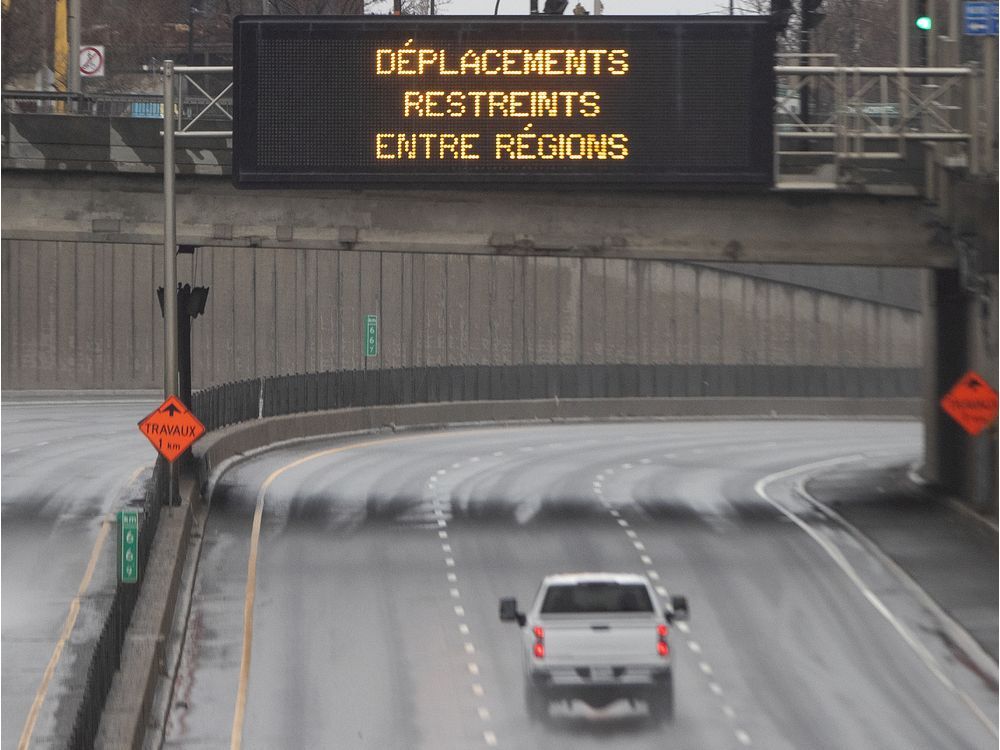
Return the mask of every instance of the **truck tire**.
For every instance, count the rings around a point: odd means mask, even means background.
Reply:
[[[674,716],[674,696],[672,672],[654,694],[653,692],[649,698],[649,710],[651,719],[657,724],[673,722]]]
[[[524,692],[525,706],[529,719],[533,721],[545,721],[548,717],[549,701],[547,695],[541,690],[530,683],[525,683]]]

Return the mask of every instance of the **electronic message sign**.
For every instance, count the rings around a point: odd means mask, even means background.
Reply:
[[[503,17],[270,17],[238,17],[234,31],[234,109],[233,174],[236,186],[303,186],[557,184],[579,185],[772,184],[774,31],[768,17]]]

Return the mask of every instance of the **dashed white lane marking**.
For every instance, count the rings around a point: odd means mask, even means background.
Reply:
[[[42,441],[35,444],[39,447],[45,446],[49,444],[49,441]]]
[[[639,462],[640,464],[647,465],[651,463],[651,459],[649,458],[641,458]]]
[[[435,476],[431,476],[428,480],[428,484],[433,484],[437,482],[439,477]]]
[[[446,474],[448,470],[444,469],[438,469],[436,473],[437,475],[442,476]]]
[[[475,463],[480,461],[480,459],[478,456],[474,456],[468,459],[470,463]]]
[[[629,521],[621,518],[620,512],[611,508],[607,500],[602,495],[601,483],[605,476],[599,473],[593,482],[593,490],[600,499],[603,506],[609,509],[610,514],[616,519],[619,526],[633,542],[633,546],[641,552],[645,552],[645,548],[642,542],[638,540],[638,533],[630,527]],[[743,745],[748,747],[751,743],[749,735],[743,730],[739,728],[735,733],[737,740]],[[705,661],[699,661],[699,670],[708,677],[713,676],[713,668]],[[720,698],[723,694],[723,688],[717,683],[713,681],[708,684],[710,691]],[[734,709],[727,704],[722,706],[722,711],[730,720],[734,720],[736,716]],[[646,570],[646,575],[653,581],[659,581],[660,577],[658,572],[651,567]],[[686,622],[681,621],[676,623],[676,627],[684,634],[690,634],[690,628]],[[689,648],[696,654],[700,654],[702,650],[700,644],[695,641],[688,641]],[[652,558],[647,554],[641,554],[640,559],[644,565],[652,566]],[[657,594],[665,598],[669,596],[668,592],[664,586],[656,585]],[[632,464],[624,463],[621,467],[624,471],[633,468]],[[640,463],[649,464],[651,459],[641,459]],[[610,474],[614,472],[608,468],[605,473]],[[673,457],[674,454],[666,454],[666,457]]]
[[[19,448],[13,448],[8,451],[8,453],[15,453],[20,452],[21,449]]]
[[[611,508],[606,498],[602,496],[602,482],[607,474],[613,474],[613,469],[606,469],[604,474],[598,474],[593,482],[593,489],[603,505],[617,521],[618,526],[623,529],[635,548],[641,552],[645,553],[645,546],[638,538],[638,534],[622,516],[618,510]],[[652,559],[648,554],[641,554],[640,559],[647,567],[646,574],[651,581],[659,581],[660,575],[652,566]],[[699,661],[699,670],[708,677],[712,677],[714,673],[710,664],[705,661]],[[749,735],[740,728],[735,735],[741,744],[747,746],[751,744]],[[717,682],[709,681],[708,688],[717,696],[722,697],[723,689]],[[726,703],[722,708],[722,712],[731,720],[736,719],[736,711]],[[701,654],[702,648],[698,642],[691,640],[687,644],[694,654]],[[690,634],[690,628],[686,622],[680,621],[674,625],[684,634]],[[667,589],[661,585],[655,585],[656,593],[665,599],[669,597]],[[634,467],[631,463],[623,463],[621,467],[624,471]],[[641,464],[651,464],[651,459],[640,459]],[[672,458],[676,454],[665,454],[665,457]]]
[[[675,453],[666,453],[668,454],[664,454],[664,458],[671,459],[677,458]]]
[[[503,451],[497,451],[492,453],[492,456],[497,457],[501,457],[505,454],[504,453]]]
[[[433,497],[434,512],[439,518],[437,522],[439,539],[448,541],[447,520],[440,504],[444,501],[436,493]],[[442,541],[440,550],[447,555],[444,559],[447,568],[456,568],[452,545],[447,541]],[[479,705],[476,710],[482,722],[492,722],[490,709],[484,705]],[[485,730],[482,737],[488,746],[494,747],[498,745],[496,734],[490,730]],[[470,640],[463,640],[463,648],[466,656],[472,657],[477,652],[474,643]],[[467,664],[468,673],[476,678],[480,675],[479,663],[470,660]],[[480,682],[472,682],[472,692],[478,698],[484,697],[484,690]],[[459,622],[458,629],[462,636],[469,637],[470,630],[466,622]],[[459,588],[452,586],[449,590],[450,597],[455,600],[461,599],[461,593]],[[453,608],[456,616],[464,619],[466,613],[463,606],[456,604]],[[450,584],[457,583],[457,575],[453,570],[449,570],[446,575]],[[429,480],[428,485],[433,493],[436,489],[435,485]],[[463,466],[460,461],[452,465],[453,470]],[[436,475],[443,475],[447,472],[440,468]],[[469,463],[479,461],[478,457],[473,457]],[[436,476],[430,479],[436,482]],[[600,492],[599,487],[594,490]]]

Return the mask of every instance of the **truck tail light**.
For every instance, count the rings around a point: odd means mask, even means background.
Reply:
[[[535,638],[532,651],[535,658],[540,659],[544,658],[545,654],[544,635],[544,629],[540,626],[535,626],[532,631]]]
[[[657,645],[656,643],[657,652],[661,657],[665,657],[669,655],[670,651],[667,641],[668,627],[664,624],[659,624],[657,627]]]

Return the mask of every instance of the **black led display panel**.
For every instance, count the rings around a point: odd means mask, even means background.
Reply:
[[[553,184],[584,185],[772,184],[774,32],[768,17],[499,17],[269,17],[236,18],[234,30],[234,106],[233,177],[237,187],[310,186]]]

